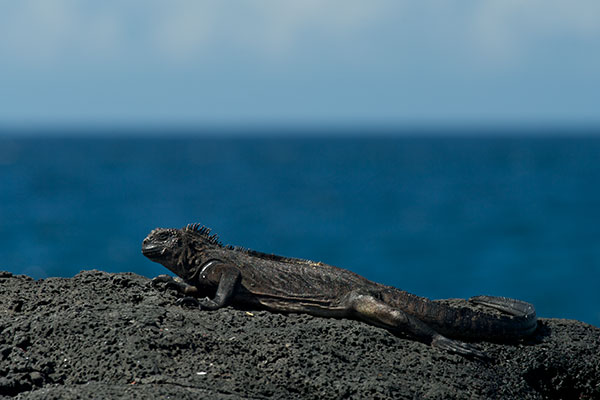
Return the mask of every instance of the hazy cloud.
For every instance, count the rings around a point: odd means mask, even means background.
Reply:
[[[472,21],[475,42],[484,53],[494,61],[513,57],[517,55],[540,42],[568,38],[572,40],[586,40],[600,37],[600,2],[593,0],[579,0],[575,2],[556,0],[504,0],[500,1],[486,1],[478,2],[473,14]]]
[[[267,0],[247,2],[221,1],[120,1],[84,2],[68,0],[24,0],[16,2],[2,2],[0,16],[0,50],[3,56],[33,63],[41,60],[62,59],[65,55],[97,58],[128,54],[135,48],[158,52],[176,60],[192,59],[197,55],[223,47],[239,47],[255,52],[260,56],[291,52],[308,37],[322,35],[339,40],[339,45],[344,46],[349,35],[359,35],[362,31],[379,26],[410,23],[412,39],[416,41],[436,31],[452,34],[457,46],[471,48],[494,60],[515,56],[540,40],[552,39],[557,36],[569,36],[575,39],[600,36],[600,3],[596,0],[580,0],[576,2],[553,0],[532,0],[472,1],[455,5],[437,2],[415,3],[406,1],[316,0],[291,1]],[[445,25],[455,26],[450,33]]]
[[[92,56],[96,54],[101,57],[109,55],[119,47],[123,34],[123,23],[113,9],[92,7],[76,1],[62,0],[50,1],[37,0],[33,1],[3,2],[0,8],[0,52],[8,59],[34,64],[43,61],[58,61],[65,57],[72,58]]]
[[[127,54],[131,48],[139,47],[161,52],[165,55],[183,59],[192,57],[198,52],[221,46],[250,46],[254,51],[265,52],[290,50],[296,42],[302,40],[302,33],[310,29],[342,35],[372,21],[373,15],[382,8],[374,3],[353,0],[324,2],[313,0],[298,2],[266,1],[247,2],[199,1],[151,1],[122,3],[113,1],[94,3],[65,0],[25,0],[20,2],[3,3],[0,15],[0,51],[6,56],[30,62],[60,58],[69,51],[74,58],[82,53],[86,56],[110,56],[116,54]]]
[[[413,120],[485,118],[598,120],[600,53],[600,0],[464,0],[460,1],[356,0],[212,0],[104,0],[95,2],[70,0],[0,0],[0,85],[4,93],[0,100],[0,121],[123,120],[219,121],[274,120]]]

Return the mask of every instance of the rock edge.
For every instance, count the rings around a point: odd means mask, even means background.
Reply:
[[[72,278],[51,278],[36,281],[26,276],[0,272],[0,396],[34,399],[117,398],[148,398],[152,397],[237,399],[242,398],[313,399],[362,398],[426,399],[459,398],[585,399],[600,398],[600,329],[578,321],[541,318],[536,336],[519,344],[477,343],[495,360],[487,363],[442,352],[423,344],[356,321],[318,318],[300,314],[276,314],[265,311],[226,309],[211,311],[184,308],[174,305],[176,293],[159,291],[151,287],[147,278],[131,273],[114,274],[94,270],[84,271]]]

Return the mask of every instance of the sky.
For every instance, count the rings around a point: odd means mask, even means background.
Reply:
[[[573,124],[600,127],[600,0],[465,0],[455,1],[313,0],[145,1],[0,0],[0,126],[128,125],[139,126],[184,126],[319,125],[389,125],[393,126],[451,124]]]

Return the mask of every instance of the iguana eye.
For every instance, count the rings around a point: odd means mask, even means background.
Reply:
[[[170,236],[169,232],[163,231],[164,232],[160,232],[157,236],[157,240],[158,239],[162,241],[166,241]]]

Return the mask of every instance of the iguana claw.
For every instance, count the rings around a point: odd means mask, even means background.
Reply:
[[[491,360],[492,359],[483,352],[474,346],[457,340],[450,339],[442,335],[437,334],[433,339],[431,343],[432,346],[453,353],[468,357],[473,357],[485,361]]]
[[[175,304],[181,306],[185,306],[195,308],[200,308],[200,303],[197,298],[189,296],[185,296],[187,297],[180,298],[176,300]]]
[[[156,277],[151,280],[151,285],[156,288],[160,287],[160,284],[165,284],[161,287],[168,289],[174,289],[180,293],[186,295],[192,295],[197,293],[197,288],[194,286],[188,284],[178,277],[173,277],[169,275],[164,274]]]

